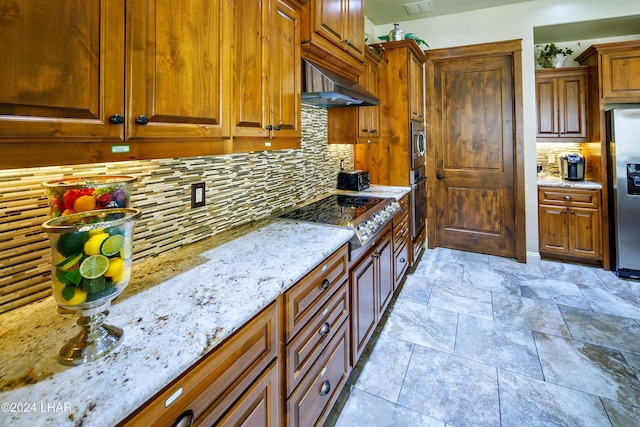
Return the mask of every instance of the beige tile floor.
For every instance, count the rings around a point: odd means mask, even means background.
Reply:
[[[417,267],[407,278],[356,368],[325,426],[351,427],[394,426],[612,426],[621,427],[640,426],[640,281],[620,279],[612,273],[598,268],[543,260],[539,265],[520,264],[511,259],[438,248],[425,251]]]

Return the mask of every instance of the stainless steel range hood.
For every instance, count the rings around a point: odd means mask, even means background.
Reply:
[[[380,104],[379,99],[369,92],[363,87],[356,83],[352,83],[338,74],[318,65],[303,60],[303,90],[301,96],[301,102],[304,104],[318,106],[328,108],[333,107],[376,106]]]

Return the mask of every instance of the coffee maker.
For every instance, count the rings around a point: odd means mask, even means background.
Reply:
[[[576,181],[580,181],[584,180],[585,161],[584,157],[580,154],[574,153],[568,153],[560,155],[560,165],[561,175],[563,179],[567,180]]]

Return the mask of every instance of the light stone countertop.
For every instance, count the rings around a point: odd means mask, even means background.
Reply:
[[[573,181],[565,180],[561,178],[556,176],[547,175],[543,177],[538,176],[537,185],[540,186],[558,187],[567,188],[592,189],[602,189],[602,185],[596,182],[587,180],[579,181]]]
[[[0,425],[113,427],[182,373],[331,254],[352,238],[353,232],[348,229],[295,221],[265,220],[238,228],[155,258],[134,264],[132,280],[122,295],[113,302],[106,323],[124,328],[124,340],[122,345],[100,360],[73,367],[61,366],[56,359],[61,346],[78,332],[76,314],[60,314],[52,297],[31,304],[0,315],[0,405]]]
[[[392,197],[399,201],[403,196],[407,194],[411,191],[410,187],[395,186],[375,185],[371,185],[370,188],[357,192],[342,190],[336,190],[337,193],[344,194],[362,194],[373,195],[381,197]]]

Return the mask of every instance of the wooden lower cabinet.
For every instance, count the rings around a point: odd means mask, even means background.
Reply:
[[[351,299],[352,305],[351,315],[352,343],[352,357],[354,365],[365,348],[393,295],[395,281],[393,268],[394,254],[392,243],[392,233],[389,228],[377,238],[367,253],[360,258],[350,272]]]
[[[411,262],[410,255],[412,247],[409,236],[409,226],[410,222],[409,213],[409,196],[408,194],[399,200],[401,210],[396,216],[393,221],[393,233],[394,267],[394,290],[399,285],[407,271]]]
[[[569,189],[550,187],[539,187],[539,249],[542,256],[591,260],[602,260],[601,214],[599,209],[600,197],[599,190]]]
[[[258,379],[243,393],[238,401],[220,418],[215,412],[196,421],[194,425],[202,427],[213,426],[249,426],[276,427],[280,425],[280,397],[279,393],[280,387],[278,360],[276,359]]]
[[[266,371],[275,370],[269,376],[278,375],[276,356],[278,351],[278,320],[279,304],[275,301],[179,378],[174,381],[142,407],[119,425],[130,426],[172,426],[177,419],[186,412],[191,411],[195,419],[216,420],[228,415],[228,411],[238,406],[236,402],[247,399],[256,392],[257,385]],[[267,402],[272,406],[266,411],[275,411],[274,416],[278,416],[279,401],[271,399]]]

